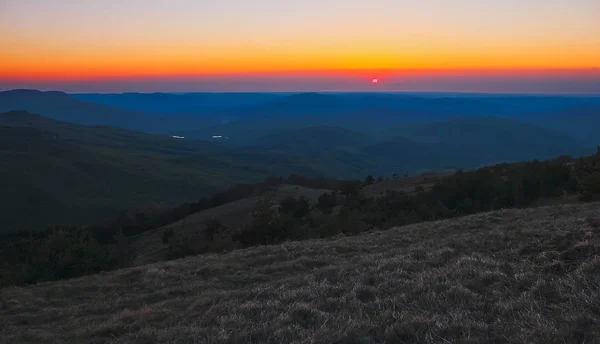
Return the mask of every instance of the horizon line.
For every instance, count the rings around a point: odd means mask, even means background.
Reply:
[[[19,91],[35,91],[43,93],[50,93],[55,92],[70,95],[95,94],[115,95],[138,94],[144,95],[161,94],[179,95],[194,94],[285,94],[289,95],[308,94],[399,94],[412,94],[469,95],[487,95],[542,96],[581,96],[600,97],[600,90],[598,93],[558,92],[521,92],[489,91],[485,92],[471,91],[443,91],[421,90],[408,91],[378,90],[353,91],[335,90],[311,91],[302,90],[294,91],[164,91],[142,92],[131,91],[115,92],[68,92],[57,89],[47,89],[47,90],[31,88],[14,88],[0,89],[0,93]]]

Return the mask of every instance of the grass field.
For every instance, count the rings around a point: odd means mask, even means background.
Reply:
[[[21,288],[0,289],[0,343],[402,343],[599,343],[600,337],[600,202],[520,210],[504,210],[450,220],[413,225],[351,237],[339,237],[242,250],[220,255],[214,254],[137,267],[75,279]]]

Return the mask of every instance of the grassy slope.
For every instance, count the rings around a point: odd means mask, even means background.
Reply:
[[[0,338],[5,342],[34,343],[71,342],[92,343],[248,343],[491,343],[596,343],[600,341],[600,242],[600,203],[520,210],[498,211],[452,220],[414,225],[362,235],[247,249],[221,255],[209,255],[133,268],[71,280],[0,290]]]
[[[168,246],[162,242],[163,232],[169,228],[177,232],[189,232],[202,231],[207,220],[216,219],[230,231],[234,232],[251,222],[252,216],[251,214],[259,202],[266,200],[277,204],[287,197],[305,197],[313,207],[318,200],[319,196],[331,190],[309,188],[291,185],[280,185],[277,189],[270,191],[263,195],[248,197],[213,208],[201,211],[188,216],[176,222],[155,230],[140,234],[134,238],[132,244],[137,254],[134,265],[140,265],[162,261],[166,254]],[[421,186],[427,189],[436,181],[442,178],[444,174],[417,176],[387,180],[366,186],[361,190],[365,195],[371,197],[382,196],[388,191],[394,191],[413,192],[416,186]],[[319,212],[313,212],[317,217]]]
[[[167,251],[167,245],[162,243],[163,232],[169,228],[177,232],[196,231],[204,229],[206,221],[212,219],[217,219],[224,227],[233,232],[239,230],[242,226],[251,222],[252,216],[252,212],[261,201],[269,201],[277,204],[287,197],[305,197],[313,206],[323,193],[330,192],[331,190],[309,188],[291,185],[280,185],[274,190],[268,192],[260,196],[254,196],[245,198],[192,214],[179,221],[149,232],[145,232],[134,238],[132,244],[137,254],[136,260],[134,264],[139,265],[161,261],[163,260]]]

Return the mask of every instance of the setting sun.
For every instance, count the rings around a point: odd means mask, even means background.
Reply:
[[[372,80],[372,84],[378,84],[379,82],[380,81],[376,78],[375,78],[373,79]]]

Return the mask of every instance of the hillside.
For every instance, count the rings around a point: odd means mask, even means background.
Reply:
[[[456,158],[459,152],[447,150],[442,147],[415,141],[405,137],[395,137],[390,139],[366,146],[361,149],[361,154],[366,158],[376,163],[372,172],[378,175],[390,175],[396,173],[409,173],[438,171],[456,168],[462,164]]]
[[[360,179],[369,174],[387,176],[397,173],[404,174],[461,169],[469,169],[501,162],[512,162],[535,159],[546,159],[562,155],[582,156],[595,152],[595,145],[564,134],[558,131],[511,118],[477,116],[409,125],[386,130],[387,134],[379,135],[371,135],[363,132],[344,129],[342,124],[337,127],[331,125],[282,130],[274,130],[271,134],[258,138],[251,146],[292,157],[304,165],[323,172],[331,176]]]
[[[421,94],[385,93],[301,93],[288,95],[282,94],[271,100],[265,99],[263,103],[240,106],[234,109],[223,109],[224,113],[229,113],[228,120],[216,125],[198,129],[194,128],[185,132],[187,136],[206,139],[214,135],[228,136],[232,142],[243,143],[251,143],[259,137],[268,135],[273,131],[296,129],[319,126],[334,126],[385,139],[396,137],[400,134],[389,130],[419,123],[427,123],[482,116],[492,116],[525,120],[532,114],[560,111],[564,113],[576,113],[578,109],[589,107],[599,107],[600,97],[552,96],[505,95],[500,96],[472,94],[437,94],[433,95]],[[232,103],[236,103],[236,95],[223,95],[224,98],[231,98]],[[585,125],[581,123],[575,127],[585,130]],[[561,127],[553,127],[561,131]]]
[[[313,171],[295,164],[284,157],[230,147],[219,143],[184,140],[139,133],[108,127],[89,127],[61,122],[24,112],[0,113],[0,187],[3,191],[2,204],[3,227],[0,232],[28,229],[40,230],[50,225],[86,223],[117,214],[125,209],[157,203],[170,203],[196,199],[237,183],[248,181],[258,181],[272,175],[285,175],[295,172],[311,175]]]
[[[600,283],[600,204],[593,203],[522,210],[503,210],[450,220],[418,224],[355,236],[299,242],[241,250],[225,254],[213,254],[21,288],[11,287],[0,290],[0,337],[4,342],[33,343],[75,342],[98,343],[200,342],[223,343],[271,342],[300,343],[491,343],[595,343],[600,341],[600,301],[597,296]]]
[[[399,94],[305,93],[281,96],[280,98],[254,106],[241,107],[235,111],[240,120],[199,129],[191,130],[185,134],[191,137],[206,138],[216,134],[228,136],[232,140],[239,143],[252,143],[258,138],[268,135],[272,132],[325,126],[337,127],[367,135],[376,135],[386,128],[416,122],[420,123],[452,118],[457,115],[475,114],[474,108],[478,105],[478,113],[487,113],[489,108],[480,102],[467,99],[446,100],[442,99],[427,99]],[[471,109],[466,112],[465,107]]]
[[[250,146],[262,151],[268,151],[287,156],[299,162],[303,165],[323,172],[329,176],[341,178],[354,178],[361,179],[370,173],[375,173],[375,163],[361,152],[366,145],[376,142],[375,139],[366,135],[338,127],[330,126],[316,126],[304,128],[275,131],[268,135],[259,138]]]
[[[169,245],[161,241],[166,230],[172,230],[179,235],[186,233],[204,232],[208,220],[217,220],[227,232],[234,233],[244,226],[251,224],[253,218],[252,213],[261,202],[267,201],[273,204],[279,204],[288,197],[305,198],[313,209],[319,197],[325,193],[334,191],[329,189],[313,188],[287,184],[283,184],[260,195],[247,197],[212,208],[196,212],[168,225],[141,234],[133,238],[131,243],[134,250],[137,254],[134,264],[139,265],[156,262],[163,260],[168,251]],[[361,191],[368,197],[379,197],[384,196],[386,192],[404,192],[411,193],[419,186],[429,190],[433,184],[443,179],[447,175],[441,174],[433,174],[387,180],[364,186]],[[312,211],[314,216],[316,211]]]
[[[593,106],[589,106],[585,107],[573,108],[566,110],[556,110],[530,114],[524,116],[521,118],[534,124],[565,133],[572,137],[576,137],[585,142],[592,145],[599,145],[597,132],[600,127],[600,103]]]
[[[134,93],[100,94],[89,93],[87,94],[71,94],[72,97],[84,101],[122,108],[130,110],[171,115],[194,114],[200,114],[204,115],[225,110],[257,105],[274,100],[285,95],[274,93],[186,93],[182,94],[162,93]]]
[[[266,136],[257,139],[255,145],[260,148],[283,151],[287,153],[300,154],[317,154],[325,150],[334,149],[356,149],[372,141],[369,137],[343,128],[330,126],[317,126],[304,128],[278,131]]]
[[[568,155],[579,156],[594,153],[594,146],[559,131],[538,126],[519,120],[497,117],[481,116],[426,124],[406,130],[409,138],[419,142],[427,143],[439,150],[446,156],[452,157],[449,161],[457,168],[472,168],[502,162],[510,162],[534,159],[546,159],[560,155]]]
[[[174,230],[179,234],[189,232],[193,232],[203,228],[208,220],[217,220],[226,228],[233,233],[243,226],[248,225],[252,219],[252,213],[262,201],[268,201],[278,204],[287,197],[292,197],[296,198],[305,197],[313,207],[319,196],[332,190],[310,188],[284,184],[261,195],[248,197],[195,213],[168,225],[136,236],[132,241],[132,246],[137,254],[134,264],[139,265],[163,260],[168,250],[168,246],[162,242],[163,233],[167,230]]]
[[[82,125],[93,125],[110,126],[143,132],[175,135],[184,128],[199,127],[210,124],[210,120],[204,117],[190,118],[171,118],[157,115],[94,103],[79,100],[62,92],[43,92],[35,90],[13,90],[0,92],[0,112],[17,111],[25,111],[38,114],[61,121]]]

